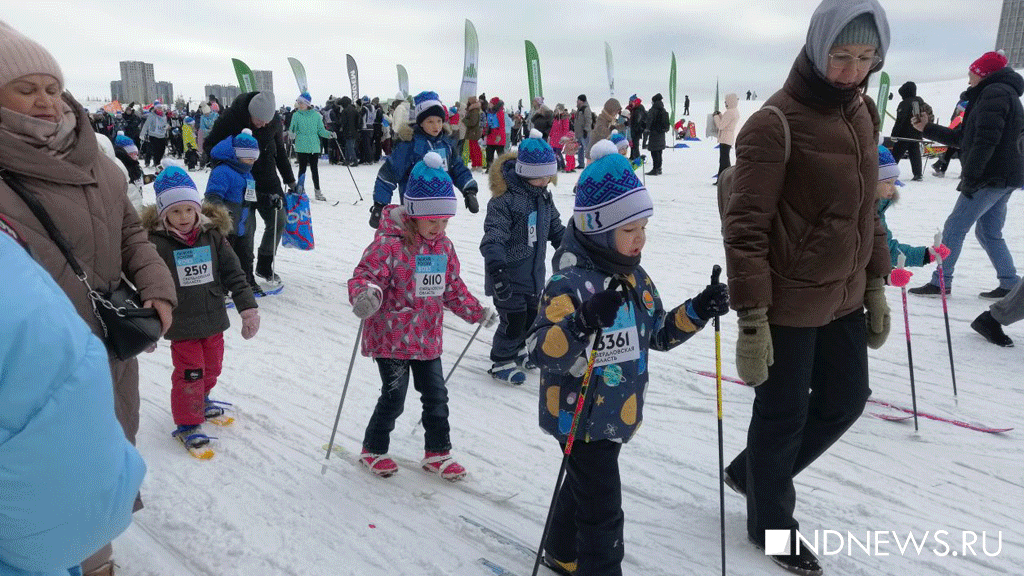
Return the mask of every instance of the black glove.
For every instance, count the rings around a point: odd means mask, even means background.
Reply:
[[[479,213],[479,206],[478,201],[476,195],[477,191],[474,187],[469,189],[467,189],[463,192],[466,208],[472,213]]]
[[[727,284],[721,283],[710,284],[699,294],[691,300],[693,310],[701,320],[706,321],[714,317],[723,315],[729,313],[729,294]]]
[[[275,194],[269,197],[269,201],[272,208],[276,210],[280,210],[284,208],[283,196]]]
[[[372,228],[376,229],[378,228],[382,210],[386,205],[378,202],[374,202],[370,209],[370,215],[369,224]]]
[[[493,280],[493,287],[494,297],[499,301],[506,301],[510,299],[512,295],[512,290],[511,281],[508,274],[505,269],[500,267],[489,272]]]
[[[293,182],[291,183],[286,185],[287,188],[286,193],[290,194],[294,194],[298,192],[297,188],[298,184],[297,182]]]
[[[615,290],[605,290],[597,293],[587,301],[583,302],[576,314],[576,325],[581,332],[588,333],[593,332],[600,328],[606,328],[614,324],[618,310],[624,302],[622,294]]]

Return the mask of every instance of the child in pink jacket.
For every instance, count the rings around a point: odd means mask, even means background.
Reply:
[[[467,471],[450,456],[447,394],[441,363],[443,320],[444,308],[451,310],[468,322],[490,327],[496,322],[497,314],[482,307],[460,278],[459,261],[451,241],[444,233],[448,221],[455,213],[457,202],[451,179],[442,167],[442,157],[429,151],[413,168],[404,196],[404,206],[385,206],[374,241],[367,247],[348,284],[349,295],[355,315],[363,320],[362,353],[375,359],[382,379],[381,394],[365,432],[360,462],[377,476],[388,477],[398,472],[397,464],[387,455],[390,433],[403,409],[411,371],[415,389],[421,393],[423,407],[422,420],[425,431],[425,457],[421,463],[423,469],[452,481],[462,479]]]

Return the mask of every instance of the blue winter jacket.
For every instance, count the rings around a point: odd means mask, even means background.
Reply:
[[[549,241],[554,249],[560,246],[565,229],[548,189],[533,186],[515,172],[516,153],[512,152],[502,156],[492,170],[490,180],[493,196],[488,202],[480,250],[485,260],[485,270],[490,270],[499,265],[508,273],[513,292],[536,296],[542,292],[546,278],[546,245]],[[485,293],[492,297],[494,280],[490,274],[485,274]]]
[[[648,377],[648,354],[650,349],[666,351],[687,340],[707,323],[696,317],[689,300],[669,312],[665,311],[656,288],[644,269],[639,267],[623,280],[629,284],[628,299],[619,310],[616,325],[603,331],[599,359],[595,364],[588,393],[593,400],[589,414],[584,414],[578,426],[576,438],[583,441],[610,440],[628,442],[640,426]],[[553,273],[542,295],[538,314],[527,341],[530,357],[541,370],[540,383],[539,420],[541,428],[563,442],[567,439],[587,363],[590,336],[576,329],[576,312],[584,300],[609,286],[613,275],[598,268],[576,237],[575,225],[570,221],[560,247],[553,257]],[[601,364],[600,356],[613,355],[607,364]]]
[[[136,449],[127,441],[114,413],[113,389],[107,351],[56,283],[13,238],[0,232],[0,267],[7,276],[0,286],[0,301],[10,303],[0,324],[0,436],[0,576],[48,576],[80,574],[79,563],[124,531],[130,524],[134,501],[145,474],[145,464]]]
[[[440,155],[445,163],[444,165],[455,186],[464,193],[468,190],[478,191],[478,186],[471,173],[466,167],[454,143],[444,132],[432,137],[427,135],[418,124],[414,129],[413,139],[409,141],[398,141],[380,169],[375,183],[374,201],[383,204],[391,204],[394,188],[399,187],[400,201],[404,201],[404,191],[413,166],[422,159],[427,152],[434,151]]]
[[[233,225],[231,235],[243,236],[246,232],[245,225],[250,209],[250,203],[245,201],[246,188],[252,187],[255,191],[255,181],[251,175],[252,166],[241,162],[234,153],[233,138],[226,138],[213,147],[210,157],[221,162],[211,172],[205,193],[206,200],[213,203],[222,205],[231,213]]]

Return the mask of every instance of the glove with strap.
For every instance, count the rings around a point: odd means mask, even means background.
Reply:
[[[767,307],[737,311],[739,332],[737,341],[736,364],[739,378],[749,385],[758,386],[768,380],[768,367],[772,365],[774,361],[772,340],[767,315]]]
[[[715,284],[710,284],[699,294],[690,301],[694,312],[701,320],[706,321],[716,316],[726,315],[729,311],[729,293],[727,284],[719,282]]]

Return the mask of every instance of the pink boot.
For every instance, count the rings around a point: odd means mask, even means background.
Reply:
[[[383,455],[370,453],[364,449],[360,456],[360,463],[367,468],[373,474],[383,478],[389,477],[397,473],[398,467],[396,463],[390,457],[385,454]]]
[[[467,473],[463,466],[459,464],[451,458],[450,454],[447,452],[426,452],[421,464],[424,470],[437,474],[442,478],[451,481],[458,481],[465,477]]]

